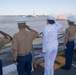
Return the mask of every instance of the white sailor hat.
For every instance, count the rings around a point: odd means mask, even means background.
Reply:
[[[71,15],[67,17],[67,21],[72,22],[76,22],[76,18],[72,15]]]
[[[26,19],[24,18],[17,18],[16,21],[18,23],[26,23]]]
[[[56,19],[52,16],[47,16],[47,20],[54,20]]]

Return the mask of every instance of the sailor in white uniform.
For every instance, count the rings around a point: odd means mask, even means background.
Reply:
[[[44,54],[45,64],[45,66],[44,75],[54,75],[54,71],[53,66],[54,68],[54,62],[57,54],[58,48],[58,39],[57,41],[58,33],[58,29],[59,31],[62,26],[61,24],[55,22],[55,18],[51,16],[47,16],[47,25],[44,27],[43,32],[43,50],[42,50]]]

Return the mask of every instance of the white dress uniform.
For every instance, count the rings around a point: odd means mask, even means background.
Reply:
[[[53,68],[55,59],[57,54],[58,46],[58,39],[57,41],[58,34],[58,30],[63,26],[61,24],[57,23],[54,24],[50,25],[52,24],[48,24],[48,25],[44,27],[43,32],[43,50],[41,50],[45,53],[44,56],[45,62],[45,66],[44,75],[54,75],[54,71]],[[50,19],[55,20],[51,17],[47,18]]]

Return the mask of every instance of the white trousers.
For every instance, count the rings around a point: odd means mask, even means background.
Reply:
[[[46,53],[44,55],[45,62],[45,66],[44,75],[54,75],[54,63],[57,53],[57,47],[46,51]]]

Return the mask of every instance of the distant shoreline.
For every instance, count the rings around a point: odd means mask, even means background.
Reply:
[[[34,17],[34,15],[0,15],[0,17]],[[35,16],[44,17],[48,15],[46,15],[37,15]]]
[[[0,17],[46,17],[48,15],[0,15]],[[65,21],[67,19],[63,18],[56,18],[57,21]]]

